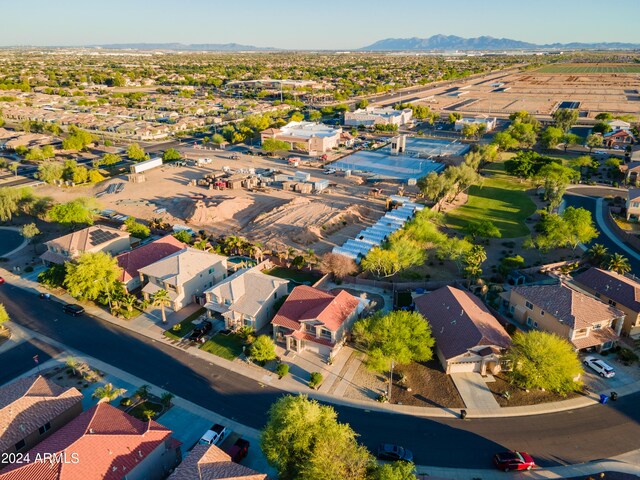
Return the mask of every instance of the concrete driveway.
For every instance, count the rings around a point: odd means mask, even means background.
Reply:
[[[615,369],[616,375],[612,378],[605,378],[598,376],[600,375],[585,364],[584,371],[583,380],[586,386],[593,392],[608,392],[617,388],[631,384],[640,380],[640,369],[636,363],[626,367],[622,362],[617,360],[617,355],[613,353],[609,355],[605,356],[596,353],[580,354],[581,362],[589,355],[602,360]]]

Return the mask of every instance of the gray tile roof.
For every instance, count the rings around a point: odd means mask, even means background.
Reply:
[[[614,272],[604,270],[594,267],[574,277],[575,284],[582,285],[610,298],[619,304],[624,306],[635,312],[640,312],[640,283],[627,277]]]

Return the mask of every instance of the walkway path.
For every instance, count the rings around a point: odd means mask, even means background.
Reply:
[[[139,322],[132,322],[116,318],[100,308],[88,304],[86,308],[87,313],[105,321],[146,336],[151,339],[179,349],[213,364],[267,385],[295,394],[303,393],[324,402],[378,412],[397,413],[422,417],[454,418],[459,416],[459,410],[445,408],[425,407],[391,404],[382,404],[377,402],[340,397],[321,391],[312,390],[290,375],[282,379],[265,369],[238,359],[231,361],[204,351],[194,346],[186,346],[178,342],[172,342],[162,334],[162,326],[150,321],[147,329]],[[597,404],[599,400],[599,393],[609,394],[608,390],[601,392],[592,392],[587,396],[582,396],[565,401],[527,406],[492,409],[467,407],[467,418],[484,418],[525,416],[572,410]],[[35,282],[19,277],[8,271],[5,275],[8,283],[32,292],[36,294],[44,290]],[[618,389],[619,397],[640,391],[640,380]],[[52,297],[52,300],[75,304],[76,300],[64,292],[57,297]],[[342,383],[351,381],[345,375],[336,389],[343,390]]]
[[[470,373],[455,373],[450,375],[467,408],[476,410],[489,411],[499,411],[501,408],[494,397],[487,385],[487,380],[492,378],[485,379],[478,373]]]

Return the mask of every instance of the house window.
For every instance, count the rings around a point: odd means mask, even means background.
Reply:
[[[533,322],[534,321],[530,318],[532,317],[527,317],[527,318],[526,322],[527,326],[532,326]]]
[[[538,323],[534,321],[533,324],[533,328],[537,329],[538,327]]]
[[[243,321],[244,326],[253,327],[253,320],[250,318],[245,318]]]
[[[322,328],[320,334],[321,332],[321,337],[328,338],[326,339],[331,339],[332,337],[332,333],[328,329]]]
[[[224,303],[226,306],[230,306],[232,303],[230,299],[224,299]]]
[[[632,204],[631,204],[633,208],[637,208],[640,207],[640,202],[632,202]]]
[[[14,446],[16,450],[16,451],[20,451],[22,449],[26,446],[26,443],[24,439],[16,443]]]
[[[592,326],[593,330],[600,330],[602,326],[601,324],[595,324]]]
[[[215,270],[214,268],[210,268],[209,270],[209,274],[213,274]]]
[[[510,313],[513,314],[515,310],[515,306],[514,305],[510,305],[509,310]]]
[[[527,301],[525,303],[526,308],[530,309],[528,310],[533,310],[533,304]]]
[[[541,316],[544,316],[545,314],[544,310],[541,310],[540,313]]]
[[[310,333],[315,334],[316,328],[315,330],[315,326],[310,324],[306,324],[305,327],[306,332]]]
[[[610,306],[614,306],[614,308],[617,304],[616,302],[610,299],[609,299],[608,303]]]
[[[51,426],[49,422],[48,422],[39,428],[39,434],[42,435],[46,432],[51,429]]]
[[[277,292],[274,292],[274,299],[277,299]]]

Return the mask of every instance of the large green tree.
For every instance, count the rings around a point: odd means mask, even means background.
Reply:
[[[329,406],[324,406],[304,396],[295,396],[287,395],[276,401],[270,408],[267,422],[261,436],[261,448],[267,460],[278,472],[278,478],[284,480],[365,480],[369,471],[373,468],[373,460],[368,450],[357,442],[356,435],[349,426],[338,422],[335,410]]]
[[[543,147],[550,149],[554,148],[562,142],[564,134],[563,130],[560,127],[548,126],[542,133],[540,137],[540,141]]]
[[[0,330],[7,328],[3,325],[10,320],[9,314],[8,314],[4,305],[4,304],[0,303]]]
[[[434,341],[429,323],[418,312],[394,311],[386,314],[378,313],[358,321],[354,324],[353,334],[359,343],[363,345],[367,354],[366,365],[374,371],[385,372],[390,369],[392,361],[398,365],[406,365],[417,361],[421,362],[431,360],[433,353]]]
[[[267,152],[272,153],[278,151],[286,151],[290,150],[291,146],[288,142],[280,140],[268,138],[262,142],[262,149]]]
[[[578,118],[578,110],[574,109],[558,108],[552,115],[555,125],[559,128],[564,132],[566,132],[577,122]]]
[[[274,341],[268,335],[261,335],[256,338],[249,351],[249,355],[251,359],[259,363],[264,363],[273,360],[277,357]]]
[[[543,389],[565,395],[580,388],[581,384],[577,379],[582,372],[582,367],[574,347],[566,340],[554,334],[535,330],[527,333],[516,332],[512,344],[505,357],[511,363],[511,369],[508,373],[510,380],[518,386],[528,389]]]
[[[127,156],[132,160],[137,161],[141,161],[149,159],[149,157],[141,146],[136,143],[133,143],[128,147],[127,152]]]
[[[77,298],[84,299],[95,300],[104,295],[109,295],[117,286],[120,270],[115,259],[105,252],[85,252],[74,262],[70,262],[66,264],[66,273],[64,284],[70,295]]]
[[[79,198],[69,202],[60,204],[53,206],[49,212],[49,220],[69,226],[81,224],[92,225],[93,223],[93,214],[92,210],[96,208],[97,205],[94,199],[90,198]]]

